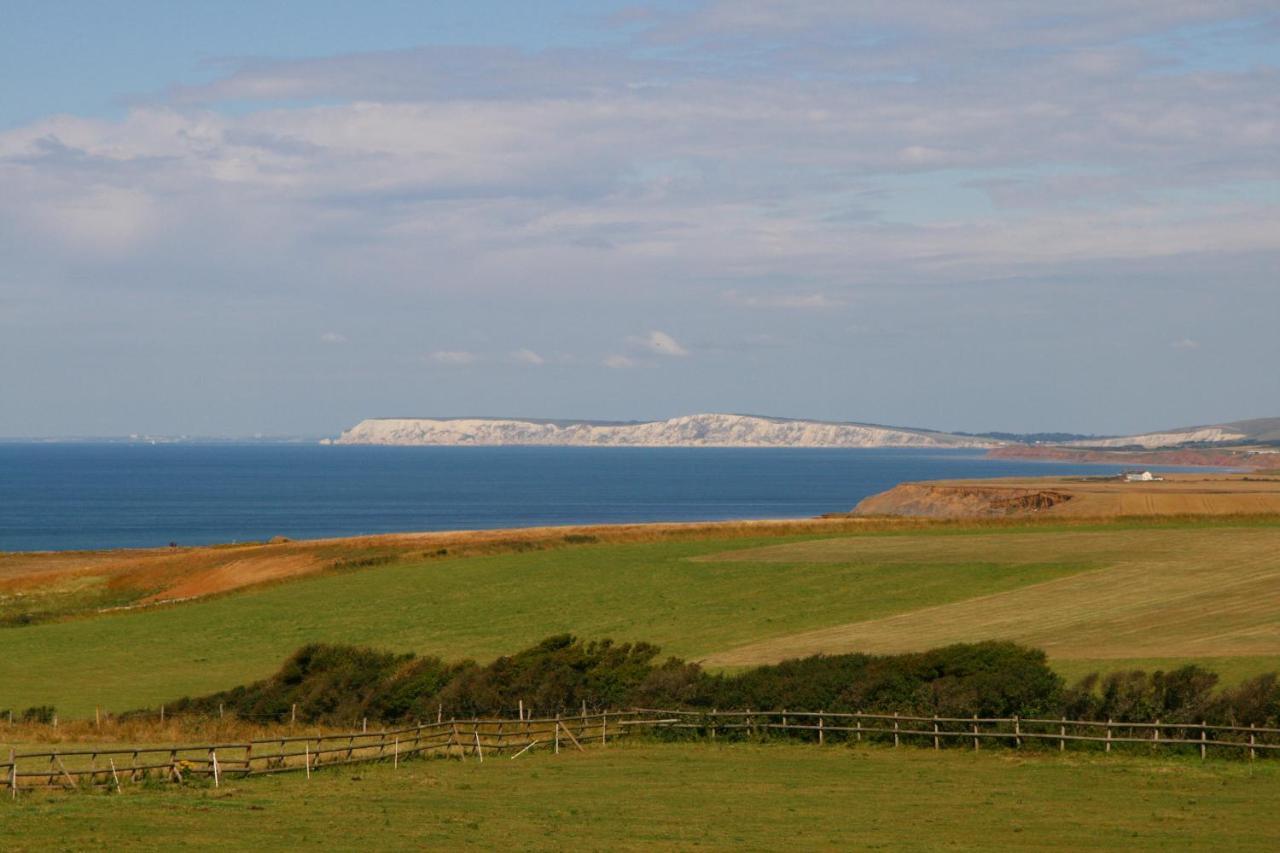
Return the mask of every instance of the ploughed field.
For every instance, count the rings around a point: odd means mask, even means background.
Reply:
[[[1280,513],[1280,475],[1273,473],[1235,474],[1194,474],[1162,474],[1160,480],[1131,482],[1113,478],[1052,477],[949,480],[906,483],[863,500],[854,511],[859,516],[907,516],[945,518],[972,518],[1030,516],[1072,518],[1104,518],[1122,516],[1155,516],[1267,514]]]
[[[635,743],[557,755],[535,751],[516,760],[418,761],[320,770],[309,781],[295,774],[223,782],[222,788],[126,787],[124,794],[28,794],[18,803],[0,799],[9,850],[178,847],[215,848],[235,842],[258,849],[415,849],[447,847],[546,849],[683,849],[742,850],[883,848],[897,850],[1190,849],[1273,850],[1280,835],[1280,770],[1271,762],[1204,762],[1191,758],[911,749],[801,744],[729,745]]]
[[[655,642],[671,654],[729,667],[821,652],[922,650],[961,640],[1008,639],[1046,648],[1052,664],[1071,676],[1094,669],[1155,668],[1197,661],[1230,680],[1280,666],[1280,517],[1112,519],[1108,521],[862,521],[657,528],[514,532],[475,541],[404,537],[238,547],[236,560],[292,560],[323,547],[321,567],[265,585],[225,588],[212,597],[0,628],[0,709],[54,704],[63,718],[92,716],[96,707],[117,712],[227,688],[267,676],[294,650],[309,642],[345,643],[482,661],[529,646],[554,633]],[[182,585],[182,571],[169,565],[166,583]],[[147,560],[178,560],[182,555],[141,552]],[[129,551],[109,556],[127,567]]]

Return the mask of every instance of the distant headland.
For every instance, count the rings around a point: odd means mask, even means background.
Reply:
[[[1280,418],[1258,419],[1122,436],[1096,436],[1065,433],[1018,434],[997,432],[974,434],[856,422],[823,421],[739,414],[703,413],[653,421],[605,421],[472,417],[400,418],[370,418],[322,443],[348,445],[513,446],[714,447],[945,448],[987,449],[1003,456],[1042,456],[1053,459],[1055,454],[1080,455],[1098,461],[1097,456],[1128,451],[1215,450],[1235,456],[1244,453],[1270,453],[1280,450]],[[1217,454],[1199,464],[1232,464]],[[1183,464],[1197,464],[1195,453]]]

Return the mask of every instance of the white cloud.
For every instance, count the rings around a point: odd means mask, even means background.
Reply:
[[[827,309],[843,307],[845,302],[820,292],[797,294],[776,293],[772,294],[749,294],[731,289],[721,293],[726,302],[745,307],[754,308]]]
[[[613,369],[625,369],[637,367],[640,364],[635,360],[622,354],[612,354],[605,358],[603,362],[604,366]]]
[[[659,355],[674,357],[684,357],[689,355],[689,351],[678,342],[669,334],[659,330],[654,330],[644,337],[632,337],[628,339],[629,343],[640,348]]]
[[[1197,341],[1186,337],[1173,341],[1169,345],[1170,347],[1175,349],[1192,350],[1200,348],[1200,343]]]
[[[536,366],[544,365],[546,362],[545,358],[533,350],[525,348],[512,352],[510,356],[512,361],[521,364]]]
[[[427,358],[431,361],[441,365],[461,366],[473,364],[478,360],[476,354],[468,351],[448,350],[442,350],[431,353]]]
[[[323,333],[320,337],[321,342],[327,344],[336,345],[345,344],[347,340],[346,336],[340,333],[331,331]]]

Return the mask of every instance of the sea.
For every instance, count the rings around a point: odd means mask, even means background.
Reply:
[[[226,543],[274,537],[309,538],[410,531],[504,528],[544,525],[807,517],[850,509],[863,498],[905,481],[950,478],[1119,473],[1119,467],[986,458],[981,450],[505,447],[399,447],[258,443],[50,443],[0,442],[0,551],[66,550]]]

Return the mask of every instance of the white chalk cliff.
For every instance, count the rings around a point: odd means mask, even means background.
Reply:
[[[1244,440],[1249,437],[1242,432],[1222,427],[1204,427],[1170,432],[1141,434],[1114,438],[1083,440],[1066,442],[1064,446],[1106,448],[1139,447],[1149,449],[1172,447],[1195,443],[1220,443]]]
[[[556,422],[480,418],[440,419],[426,418],[366,419],[329,443],[342,444],[490,446],[505,445],[678,447],[832,447],[855,448],[890,447],[955,448],[990,448],[1004,442],[944,433],[858,424],[794,420],[730,414],[697,414],[660,421],[640,423]]]

